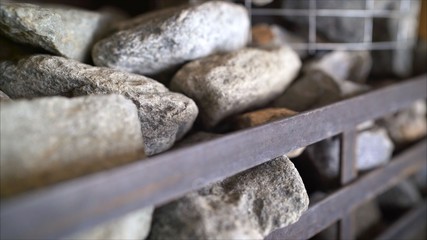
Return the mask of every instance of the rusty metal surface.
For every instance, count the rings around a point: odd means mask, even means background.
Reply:
[[[420,170],[425,165],[427,153],[427,140],[424,140],[393,159],[388,165],[373,171],[369,173],[352,183],[332,194],[322,201],[307,210],[296,223],[282,229],[277,230],[269,235],[266,239],[288,239],[292,240],[301,239],[308,239],[323,229],[327,227],[344,216],[360,204],[375,197],[377,195],[396,183]]]
[[[141,161],[107,171],[83,177],[20,196],[7,201],[2,201],[0,210],[1,238],[58,238],[93,226],[145,206],[158,205],[174,199],[184,194],[252,167],[290,151],[313,143],[352,128],[361,122],[379,117],[407,106],[414,101],[427,96],[427,80],[425,75],[408,81],[378,90],[285,119],[254,128],[231,134],[224,137],[179,150],[169,152]]]
[[[406,214],[396,222],[387,228],[387,230],[382,233],[376,240],[385,240],[406,239],[419,239],[414,235],[418,233],[417,231],[421,230],[426,227],[427,221],[427,204],[424,200],[424,203],[422,203]]]

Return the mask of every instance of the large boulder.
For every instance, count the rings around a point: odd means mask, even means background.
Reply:
[[[191,127],[198,113],[197,107],[193,101],[181,94],[171,92],[159,82],[143,76],[100,67],[95,67],[80,63],[76,61],[60,57],[44,55],[35,55],[16,62],[6,61],[0,63],[0,88],[12,98],[29,98],[60,95],[67,96],[77,96],[91,94],[121,94],[132,100],[137,106],[144,142],[146,154],[150,155],[164,151],[170,148],[176,140],[181,138]]]
[[[195,192],[190,193],[179,199],[163,206],[155,210],[151,234],[148,239],[262,239],[273,231],[296,222],[308,206],[308,197],[303,183],[296,169],[287,157],[283,156],[258,166],[218,183]]]
[[[175,91],[181,92],[194,99],[200,110],[200,116],[203,123],[206,127],[213,127],[222,120],[228,117],[254,107],[264,105],[275,98],[284,91],[296,76],[301,66],[301,62],[296,53],[290,48],[285,47],[270,51],[257,49],[247,48],[231,53],[214,55],[198,60],[189,63],[179,70],[172,80],[170,88]]]
[[[112,35],[98,42],[94,47],[92,55],[96,65],[120,69],[130,72],[153,75],[173,70],[188,61],[204,57],[219,52],[226,52],[235,50],[245,46],[248,40],[250,27],[248,13],[243,6],[221,1],[213,1],[187,7],[179,7],[171,9],[167,9],[141,16],[118,25],[119,31]]]
[[[1,133],[0,149],[1,197],[6,197],[32,189],[99,170],[109,168],[132,161],[144,158],[143,143],[136,107],[131,101],[119,95],[109,95],[107,96],[92,96],[69,99],[61,97],[44,98],[35,100],[0,101]]]
[[[109,25],[116,19],[112,14],[96,12],[61,6],[41,6],[30,4],[7,2],[0,3],[0,32],[15,41],[28,44],[37,47],[42,48],[54,54],[81,61],[87,60],[91,49],[94,42],[109,31]]]

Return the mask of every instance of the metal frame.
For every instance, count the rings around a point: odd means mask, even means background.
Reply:
[[[356,125],[394,112],[408,106],[416,100],[427,98],[427,74],[415,78],[326,106],[261,126],[237,132],[218,139],[162,154],[110,170],[82,177],[52,186],[5,201],[1,201],[0,214],[0,238],[5,239],[30,238],[35,239],[56,239],[91,227],[145,206],[159,205],[177,198],[190,191],[195,190],[250,168],[293,150],[316,142],[343,132],[341,179],[345,187],[308,210],[297,223],[273,234],[270,240],[275,236],[305,238],[319,231],[334,221],[343,219],[341,226],[345,234],[352,229],[345,217],[349,210],[365,201],[400,179],[416,171],[419,165],[426,162],[426,145],[425,141],[398,157],[386,167],[375,171],[362,179],[355,181],[354,158],[354,130]]]
[[[411,4],[411,0],[400,0],[399,10],[378,10],[374,9],[374,4],[376,0],[364,0],[365,4],[365,9],[317,9],[316,4],[316,0],[309,0],[309,9],[286,9],[260,8],[252,6],[252,0],[245,0],[245,5],[249,12],[251,17],[254,16],[305,16],[309,19],[308,23],[309,31],[308,42],[301,44],[289,43],[294,49],[301,50],[308,50],[312,52],[316,50],[334,50],[338,49],[345,50],[380,50],[411,49],[415,44],[415,39],[411,39],[407,31],[403,31],[402,25],[399,21],[398,29],[395,41],[377,42],[373,42],[373,18],[392,18],[399,19],[412,18],[417,19],[418,13],[410,12]],[[316,37],[317,33],[317,18],[320,17],[364,18],[364,31],[363,42],[341,43],[317,43]]]

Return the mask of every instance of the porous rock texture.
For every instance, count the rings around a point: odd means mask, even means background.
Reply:
[[[250,27],[248,14],[244,6],[222,1],[212,1],[196,5],[164,10],[141,16],[118,25],[119,31],[112,35],[98,42],[93,49],[92,56],[96,65],[120,69],[130,72],[152,75],[173,70],[185,62],[207,56],[214,53],[232,51],[245,46],[248,40]]]
[[[141,130],[143,135],[146,155],[150,155],[164,151],[170,148],[176,140],[181,138],[191,127],[198,113],[197,105],[190,99],[181,94],[171,92],[161,84],[154,80],[143,76],[100,67],[94,67],[61,57],[45,55],[35,55],[19,60],[18,62],[6,61],[0,63],[0,88],[12,98],[29,98],[60,95],[67,96],[75,96],[91,94],[121,94],[132,100],[136,104],[141,125]]]
[[[151,232],[148,239],[261,239],[274,230],[296,222],[303,212],[307,209],[309,200],[303,183],[295,167],[287,157],[283,156],[227,179],[223,181],[195,192],[190,193],[179,199],[163,206],[155,210]]]
[[[78,239],[85,240],[142,240],[146,238],[150,230],[151,226],[152,214],[154,210],[154,207],[146,207],[130,213],[122,217],[113,220],[107,223],[102,224],[91,229],[71,236],[65,239],[70,240],[74,240]]]
[[[42,48],[54,54],[81,61],[87,60],[90,55],[90,51],[94,42],[109,30],[109,25],[115,18],[113,14],[95,12],[63,6],[41,6],[30,4],[7,2],[0,3],[0,32],[15,41]]]
[[[287,47],[283,47],[278,49],[270,51],[250,48],[245,48],[231,53],[214,55],[188,63],[178,71],[172,80],[170,87],[173,91],[181,92],[193,99],[194,99],[200,110],[200,116],[203,124],[207,127],[212,127],[225,118],[257,106],[261,106],[272,100],[283,92],[296,76],[301,66],[301,62],[296,53],[291,49]]]
[[[139,159],[144,158],[143,143],[136,107],[131,101],[119,95],[110,95],[106,96],[90,96],[71,99],[60,97],[43,98],[34,100],[0,101],[1,133],[0,149],[1,197],[5,197],[56,182]]]

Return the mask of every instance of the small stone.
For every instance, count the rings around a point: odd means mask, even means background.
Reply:
[[[260,24],[254,25],[251,30],[252,32],[252,46],[259,47],[265,49],[272,49],[292,44],[304,44],[307,42],[305,39],[290,32],[280,26],[276,25]],[[300,50],[294,49],[298,54],[300,58],[304,58],[308,55],[306,50]]]
[[[262,239],[273,231],[296,222],[308,206],[308,196],[303,183],[295,167],[287,157],[283,156],[234,176],[195,192],[190,193],[179,199],[163,206],[155,210],[151,233],[147,239]]]
[[[92,94],[121,94],[132,100],[137,105],[146,154],[151,155],[170,149],[175,141],[183,137],[190,129],[198,113],[197,105],[190,99],[181,94],[171,92],[159,82],[143,76],[100,67],[94,67],[72,60],[60,57],[44,55],[37,55],[22,59],[18,62],[0,62],[0,88],[13,98],[29,98],[60,95],[67,96],[78,96]]]
[[[8,96],[3,92],[0,90],[0,101],[9,100],[10,100],[9,96]]]
[[[427,109],[425,100],[417,100],[413,105],[406,109],[400,111],[392,115],[386,117],[379,121],[387,130],[391,138],[396,145],[404,145],[415,141],[427,135],[427,122],[426,115]]]
[[[409,209],[415,206],[423,200],[422,197],[415,186],[408,180],[405,180],[400,182],[396,185],[380,195],[379,195],[377,199],[380,206],[384,209],[391,209],[402,210]]]
[[[167,9],[141,16],[118,25],[120,31],[100,41],[94,46],[92,56],[96,65],[120,69],[125,71],[152,75],[173,70],[186,62],[220,52],[227,52],[236,50],[246,45],[249,37],[249,18],[246,9],[241,5],[220,1],[212,1],[189,7],[178,7],[174,9]]]
[[[262,106],[275,98],[282,93],[295,77],[301,67],[301,62],[296,53],[290,48],[285,47],[272,51],[248,48],[242,49],[233,53],[212,55],[206,58],[194,61],[187,64],[177,72],[172,81],[170,88],[175,91],[183,93],[193,99],[194,99],[200,110],[200,116],[203,124],[207,127],[213,127],[222,120],[233,115],[257,106]]]
[[[372,65],[372,59],[369,51],[359,51],[355,52],[345,51],[334,51],[325,55],[318,60],[313,62],[303,69],[307,71],[319,70],[327,74],[333,78],[337,81],[344,80],[349,80],[358,83],[365,83],[370,72]]]
[[[5,197],[50,184],[140,159],[144,157],[143,144],[136,108],[132,102],[119,95],[110,95],[106,96],[92,96],[70,99],[59,97],[43,98],[35,100],[0,101],[1,133],[0,150],[1,192],[1,197]]]
[[[130,213],[122,217],[113,220],[107,223],[104,223],[92,229],[74,235],[64,239],[73,240],[77,239],[90,240],[136,240],[145,239],[148,235],[151,226],[152,214],[154,210],[154,207],[147,207]]]
[[[30,4],[3,2],[0,6],[0,32],[14,40],[23,43],[42,48],[54,54],[81,61],[85,61],[89,56],[90,50],[94,42],[109,30],[109,24],[115,19],[110,15],[68,7],[60,6],[41,6]]]
[[[379,128],[372,128],[374,129],[365,130],[358,133],[356,141],[356,170],[368,170],[386,164],[391,158],[394,149],[394,145],[388,136],[386,130]],[[332,185],[339,175],[339,170],[340,142],[338,137],[335,137],[327,139],[306,147],[306,152],[311,164],[312,164],[321,177],[324,185]]]

